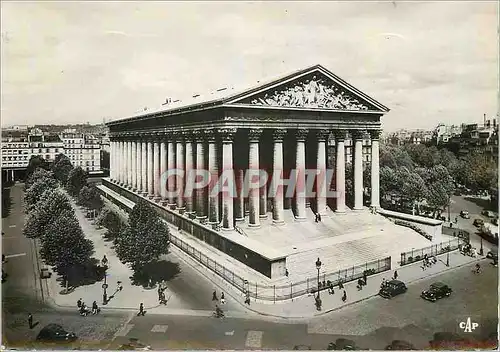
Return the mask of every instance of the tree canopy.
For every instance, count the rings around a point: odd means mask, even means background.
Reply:
[[[153,208],[144,200],[140,200],[134,207],[129,216],[128,224],[125,230],[117,240],[116,251],[122,262],[129,263],[133,269],[139,271],[147,265],[159,259],[160,255],[167,254],[170,242],[170,235],[168,227],[160,218]]]
[[[33,180],[33,183],[30,182],[30,188],[26,189],[25,196],[25,211],[29,212],[33,211],[45,191],[49,190],[53,190],[57,188],[58,184],[56,180],[50,177],[34,177],[39,173],[35,172],[29,180]],[[46,173],[47,171],[42,170]]]
[[[90,209],[100,210],[102,208],[103,204],[102,200],[98,191],[95,186],[91,186],[85,185],[79,192],[78,200],[78,204],[87,208]]]
[[[86,185],[88,174],[80,167],[76,167],[70,171],[67,180],[66,187],[68,192],[73,196],[77,198],[82,188]]]
[[[52,170],[56,179],[61,182],[62,185],[65,185],[67,181],[69,174],[73,168],[73,166],[69,158],[65,155],[61,153],[56,156],[54,161],[52,165]]]
[[[46,170],[50,170],[50,166],[48,162],[42,156],[38,155],[32,155],[28,163],[28,164],[25,175],[25,180],[28,180],[33,173],[37,168],[41,168]]]

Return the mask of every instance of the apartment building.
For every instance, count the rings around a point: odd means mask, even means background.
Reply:
[[[60,137],[63,143],[64,153],[71,161],[74,167],[79,167],[91,174],[96,174],[101,172],[101,157],[100,153],[101,147],[99,139],[93,135],[79,132],[75,129],[66,129],[61,133]]]

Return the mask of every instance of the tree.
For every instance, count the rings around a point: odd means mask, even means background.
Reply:
[[[443,209],[449,203],[455,187],[454,185],[453,178],[449,174],[447,169],[441,165],[437,165],[430,169],[419,169],[418,172],[427,186],[428,191],[426,197],[427,202],[436,209]]]
[[[65,155],[61,153],[56,156],[56,157],[52,166],[52,170],[54,174],[54,177],[64,185],[66,184],[68,177],[69,174],[73,168],[73,166],[69,158]]]
[[[25,180],[28,180],[32,174],[37,168],[41,168],[45,170],[50,170],[50,166],[49,164],[42,156],[38,155],[32,155],[30,159],[27,167],[25,176]]]
[[[80,191],[78,198],[78,204],[85,207],[85,208],[99,210],[102,208],[103,204],[102,200],[96,187],[95,186],[91,186],[85,185]]]
[[[401,193],[402,198],[409,202],[412,206],[414,210],[418,203],[424,200],[428,192],[426,184],[420,175],[417,173],[404,168],[399,171],[399,181]]]
[[[26,177],[25,187],[24,185],[25,190],[29,189],[34,182],[37,181],[50,179],[54,179],[54,176],[52,172],[41,168],[37,168],[27,179]]]
[[[45,177],[41,178],[37,178],[31,186],[26,190],[24,198],[25,200],[25,211],[28,213],[33,211],[42,196],[44,192],[50,189],[56,189],[58,186],[56,179]],[[36,176],[36,172],[32,174]]]
[[[123,234],[117,239],[116,246],[117,253],[122,262],[130,264],[133,270],[140,273],[146,265],[158,260],[161,255],[167,254],[170,242],[170,234],[167,225],[163,222],[155,211],[148,203],[143,200],[139,200],[130,213],[127,227]]]
[[[67,195],[61,189],[47,189],[42,195],[34,210],[29,214],[23,231],[25,235],[30,238],[41,238],[43,239],[47,232],[47,228],[49,224],[53,223],[60,213],[66,210],[74,211],[69,200]]]
[[[42,246],[41,253],[48,264],[56,267],[57,272],[68,277],[68,281],[71,281],[71,274],[80,271],[79,269],[89,263],[91,257],[94,251],[94,247],[91,241],[86,239],[75,215],[70,211],[63,211],[48,228],[47,234],[42,242]]]
[[[105,236],[109,238],[115,238],[125,229],[125,225],[121,219],[117,214],[107,207],[106,207],[101,210],[96,221],[97,225],[106,227],[108,231]]]
[[[400,184],[398,176],[400,176],[392,168],[388,167],[382,167],[380,170],[380,188],[381,196],[385,199],[387,195],[398,194],[400,191],[399,186]]]
[[[67,180],[66,187],[68,191],[72,196],[76,197],[79,195],[80,191],[86,184],[87,178],[88,178],[88,174],[80,167],[75,167],[77,168],[72,169],[69,174]]]

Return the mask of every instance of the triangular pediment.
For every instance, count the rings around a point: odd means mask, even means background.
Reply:
[[[307,109],[319,109],[353,111],[372,111],[387,112],[388,108],[369,97],[319,65],[317,65],[309,70],[274,81],[251,90],[236,97],[224,103],[231,105],[247,105],[258,107],[273,107]]]

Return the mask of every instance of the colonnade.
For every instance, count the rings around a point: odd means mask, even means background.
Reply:
[[[208,191],[215,187],[221,173],[234,169],[234,139],[238,131],[235,127],[190,131],[172,131],[162,134],[142,136],[136,135],[116,135],[111,138],[110,169],[110,179],[115,183],[167,205],[203,222],[207,221],[212,224],[220,224],[223,229],[233,230],[235,222],[244,220],[246,214],[244,208],[243,182],[248,181],[244,174],[244,170],[236,169],[234,175],[237,191],[235,197],[228,190],[220,194]],[[354,146],[354,210],[363,210],[363,168],[362,151],[364,130],[314,130],[298,129],[294,130],[274,129],[272,133],[273,148],[272,153],[272,169],[273,175],[282,173],[284,169],[284,139],[287,134],[293,134],[295,149],[295,221],[306,220],[306,138],[312,133],[317,144],[316,167],[316,208],[318,213],[325,214],[327,210],[327,189],[329,185],[326,179],[326,149],[330,134],[335,138],[336,154],[335,172],[336,212],[341,213],[346,212],[345,181],[345,153],[344,142],[348,131],[352,135]],[[248,196],[248,214],[250,227],[260,227],[260,221],[268,216],[267,201],[267,185],[259,189],[250,186]],[[379,142],[380,130],[369,130],[371,138],[371,207],[379,207]],[[189,178],[182,179],[171,177],[165,180],[165,171],[174,169],[185,170],[187,176],[192,169],[208,170],[211,176],[208,188],[197,189],[192,193],[184,194],[184,190],[192,189],[188,183],[196,181]],[[270,186],[274,190],[272,200],[272,220],[277,225],[284,224],[285,186],[282,177],[273,177]],[[259,157],[268,150],[262,150],[261,139],[264,129],[250,129],[247,134],[248,138],[248,162],[247,169],[255,172],[263,166],[259,164]],[[223,157],[219,164],[218,155]],[[221,207],[223,214],[218,214]]]

